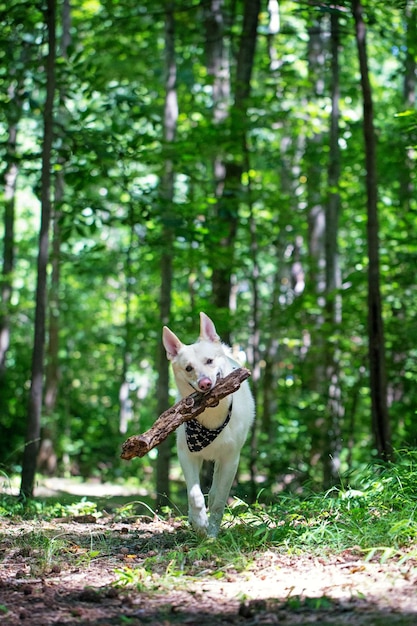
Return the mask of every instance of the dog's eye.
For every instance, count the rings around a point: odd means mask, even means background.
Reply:
[[[213,359],[211,358],[209,358],[206,360],[206,364],[209,365],[213,364]]]
[[[193,369],[194,368],[190,365],[187,365],[185,369],[186,369],[187,372],[191,372]]]

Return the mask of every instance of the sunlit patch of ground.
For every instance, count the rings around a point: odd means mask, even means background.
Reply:
[[[199,542],[182,519],[164,519],[155,514],[146,501],[149,494],[137,487],[96,482],[47,478],[37,484],[37,496],[56,499],[67,498],[75,505],[65,509],[65,514],[48,520],[43,518],[26,520],[15,517],[0,517],[0,624],[6,626],[26,624],[31,626],[148,624],[166,626],[170,624],[194,624],[198,626],[284,624],[289,626],[314,623],[323,626],[413,626],[417,621],[417,565],[411,553],[408,559],[383,559],[377,554],[369,561],[358,548],[335,554],[291,554],[279,546],[262,546],[244,555],[243,565],[238,566],[239,552],[229,561],[222,553],[222,546],[238,547],[239,519],[221,532],[225,542]],[[109,505],[88,509],[90,500],[102,499]],[[123,509],[117,508],[121,499],[127,503]],[[16,485],[4,485],[5,489],[16,490]]]

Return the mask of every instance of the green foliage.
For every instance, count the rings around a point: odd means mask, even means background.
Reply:
[[[247,128],[245,166],[234,212],[238,218],[234,257],[230,259],[234,304],[229,323],[233,345],[247,351],[257,403],[257,423],[252,446],[246,446],[242,460],[244,491],[247,471],[252,470],[267,502],[281,492],[295,492],[307,483],[320,491],[327,454],[322,434],[331,431],[323,362],[326,344],[331,346],[339,368],[337,384],[343,410],[337,438],[342,448],[338,457],[341,475],[369,463],[373,456],[367,360],[366,297],[366,212],[361,107],[353,29],[349,11],[340,12],[340,145],[343,167],[337,190],[328,189],[330,102],[329,8],[285,1],[280,3],[281,31],[270,36],[268,11],[262,11],[247,119],[213,121],[213,78],[207,74],[203,5],[178,2],[176,17],[177,84],[179,105],[177,137],[168,148],[162,133],[164,94],[164,2],[73,2],[71,38],[66,55],[58,57],[53,178],[63,175],[63,192],[57,207],[60,278],[57,309],[49,312],[59,317],[58,396],[53,411],[43,415],[43,436],[53,440],[59,473],[115,479],[137,473],[147,484],[152,477],[154,458],[121,464],[120,445],[127,436],[146,430],[156,418],[155,388],[158,372],[160,261],[165,245],[159,178],[168,157],[175,165],[175,191],[169,227],[174,230],[171,327],[193,341],[198,311],[204,310],[225,326],[228,315],[213,308],[212,258],[221,237],[215,211],[217,204],[213,164],[220,157],[229,165],[243,156],[235,131]],[[395,447],[416,446],[415,409],[416,404],[415,239],[414,151],[416,140],[415,115],[403,100],[403,80],[406,64],[407,20],[401,5],[369,5],[368,39],[378,144],[381,268],[391,420]],[[8,472],[19,471],[25,434],[33,332],[44,88],[43,16],[36,1],[1,4],[0,58],[7,59],[0,74],[0,128],[6,138],[16,122],[18,142],[14,154],[5,140],[0,145],[3,179],[9,162],[18,163],[15,219],[16,249],[12,299],[6,312],[12,333],[4,377],[0,382],[0,464]],[[325,309],[321,275],[312,254],[311,219],[316,206],[324,210],[330,191],[340,193],[339,252],[341,287],[332,297],[340,298],[342,320],[337,325],[324,321]],[[224,43],[232,63],[231,74],[236,73],[235,54],[241,26],[241,5],[226,1],[228,20]],[[322,34],[322,92],[318,92],[313,74],[311,37]],[[119,430],[121,383],[127,382],[129,413],[127,433]],[[305,287],[296,284],[295,273],[301,268]],[[301,521],[290,532],[307,531]],[[333,493],[328,500],[345,507]],[[329,533],[329,523],[316,531]]]
[[[321,494],[312,494],[302,498],[284,495],[277,497],[277,502],[269,506],[257,504],[251,507],[240,501],[239,506],[243,513],[241,520],[250,527],[254,543],[261,545],[273,544],[292,552],[297,551],[322,552],[325,545],[331,551],[341,551],[356,546],[362,550],[376,552],[385,550],[387,543],[393,555],[400,554],[402,549],[414,544],[417,536],[417,524],[415,520],[417,501],[414,488],[416,477],[416,452],[408,452],[400,456],[397,463],[386,466],[373,465],[362,471],[353,472],[351,476],[342,480],[342,486]]]

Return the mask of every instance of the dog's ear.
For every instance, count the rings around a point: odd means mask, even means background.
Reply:
[[[200,311],[200,340],[204,340],[213,342],[221,340],[217,333],[214,324],[210,318],[204,313]]]
[[[175,358],[178,354],[183,345],[181,341],[178,338],[168,327],[164,326],[163,329],[163,333],[162,338],[164,347],[165,347],[168,359],[171,360]]]

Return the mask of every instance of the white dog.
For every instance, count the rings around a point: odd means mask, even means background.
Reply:
[[[178,455],[187,486],[190,524],[200,533],[214,538],[218,534],[228,496],[237,470],[241,451],[254,417],[254,401],[246,380],[236,392],[222,399],[216,407],[207,409],[196,418],[187,422],[179,427],[177,433]],[[224,377],[239,366],[226,352],[227,347],[222,344],[211,319],[205,313],[200,313],[200,338],[195,344],[184,345],[173,332],[165,326],[163,330],[163,343],[172,366],[177,387],[182,397],[189,395],[195,391],[206,392],[213,388],[219,378]],[[215,461],[213,479],[208,498],[209,518],[206,511],[205,500],[200,485],[200,472],[203,460]]]

